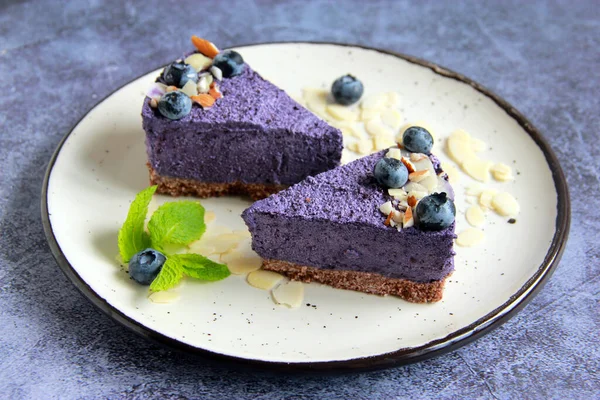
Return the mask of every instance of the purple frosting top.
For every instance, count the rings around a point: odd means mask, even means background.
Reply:
[[[321,219],[334,220],[339,223],[356,223],[367,224],[384,229],[396,229],[383,224],[385,217],[379,210],[380,205],[393,198],[387,194],[387,190],[376,182],[372,172],[376,163],[385,156],[387,150],[383,150],[332,170],[307,179],[282,192],[253,204],[249,210],[273,214],[280,214],[290,217],[300,217],[310,219]],[[436,171],[441,172],[439,160],[434,156],[430,156]],[[452,230],[453,226],[439,232],[429,233],[446,235],[448,230]],[[406,230],[419,230],[415,226]]]
[[[197,105],[193,105],[191,113],[179,120],[170,120],[159,113],[157,109],[150,108],[148,97],[145,101],[142,112],[143,119],[155,119],[154,124],[155,129],[161,131],[161,124],[174,130],[193,123],[196,131],[211,130],[215,124],[226,123],[230,129],[252,129],[256,128],[283,129],[295,132],[314,132],[318,136],[318,127],[332,129],[328,124],[315,116],[292,99],[282,90],[264,79],[245,63],[244,71],[240,75],[230,78],[225,78],[218,83],[223,97],[217,100],[211,108],[203,109]]]

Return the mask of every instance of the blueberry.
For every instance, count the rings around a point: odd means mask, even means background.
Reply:
[[[401,161],[394,158],[390,158],[384,157],[377,162],[374,169],[374,176],[378,183],[383,186],[389,188],[399,188],[405,185],[408,179],[408,171],[405,165]]]
[[[181,89],[190,79],[194,82],[198,82],[198,75],[196,70],[190,65],[186,64],[182,62],[174,62],[165,68],[163,74],[163,78],[166,84],[170,86],[175,86]]]
[[[192,106],[192,101],[187,95],[179,91],[172,91],[162,96],[158,103],[158,111],[164,116],[172,120],[177,120],[184,117],[190,113]]]
[[[357,102],[362,96],[364,90],[363,83],[353,76],[348,74],[337,79],[333,82],[331,89],[332,94],[336,102],[343,105],[350,105]]]
[[[407,128],[403,134],[403,144],[406,149],[411,152],[429,154],[433,145],[433,138],[431,134],[425,129],[417,126]]]
[[[415,217],[418,227],[425,231],[437,231],[442,230],[448,227],[454,222],[456,213],[454,202],[443,192],[429,195],[420,200],[417,205],[415,211]]]
[[[153,249],[149,248],[136,254],[130,259],[129,266],[129,273],[132,279],[141,284],[149,286],[159,273],[167,258],[161,253]]]
[[[222,72],[224,78],[228,78],[239,75],[243,72],[244,68],[244,61],[241,55],[235,51],[229,50],[224,50],[215,56],[213,60],[213,65],[219,68]]]

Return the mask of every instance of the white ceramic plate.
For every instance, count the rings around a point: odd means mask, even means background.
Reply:
[[[485,228],[486,242],[475,248],[457,248],[456,271],[449,279],[442,302],[427,305],[413,304],[394,298],[337,290],[317,284],[306,285],[304,302],[311,305],[292,310],[274,304],[269,293],[250,287],[240,275],[210,285],[188,280],[178,287],[179,301],[169,304],[155,304],[147,299],[147,289],[129,280],[116,264],[117,234],[135,194],[149,184],[140,112],[145,90],[158,74],[156,70],[122,87],[91,110],[62,141],[48,168],[42,205],[45,229],[52,250],[64,272],[91,301],[116,320],[144,336],[181,349],[221,358],[289,369],[370,369],[410,362],[429,357],[462,345],[499,325],[533,296],[557,265],[569,228],[569,208],[566,184],[556,158],[537,131],[512,107],[467,78],[429,63],[373,49],[325,43],[277,43],[243,46],[238,50],[252,67],[292,95],[300,95],[302,87],[327,86],[337,77],[349,72],[361,78],[368,94],[394,90],[402,94],[402,108],[405,121],[426,120],[442,137],[461,127],[490,145],[484,157],[510,164],[519,174],[513,184],[489,184],[515,194],[522,208],[515,225],[506,223],[506,218],[491,215]],[[239,229],[245,227],[239,215],[250,203],[241,198],[202,199],[203,206],[217,214],[217,223]],[[474,182],[465,176],[455,186],[458,210],[465,210],[464,186]],[[459,212],[457,232],[468,226]],[[439,144],[435,153],[447,160]],[[158,202],[173,200],[159,195]]]

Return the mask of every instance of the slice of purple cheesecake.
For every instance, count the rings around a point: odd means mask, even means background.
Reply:
[[[263,268],[281,273],[294,280],[323,283],[334,287],[382,295],[395,295],[412,302],[432,302],[441,300],[445,279],[453,270],[454,214],[444,227],[434,230],[424,222],[420,227],[417,214],[419,203],[438,198],[450,203],[454,194],[436,157],[391,149],[376,153],[306,180],[277,194],[253,204],[242,215],[252,235],[254,250],[264,259]],[[393,157],[407,164],[411,179],[401,189],[388,189],[379,184],[374,176],[374,168],[381,158]]]
[[[173,83],[173,64],[157,79],[158,95],[150,93],[145,99],[142,111],[143,125],[145,132],[151,184],[158,185],[157,192],[173,195],[191,195],[207,197],[235,194],[248,195],[255,199],[263,198],[313,175],[329,170],[339,165],[342,148],[342,136],[339,130],[330,126],[288,96],[285,92],[263,78],[245,63],[239,54],[228,50],[219,54],[213,44],[214,54],[201,54],[202,47],[195,43],[200,51],[187,55],[186,59],[175,66],[186,74],[190,71],[187,62],[191,55],[198,54],[192,63],[196,73]],[[161,88],[164,92],[175,91],[187,94],[189,101],[180,96],[161,109],[161,102],[170,93],[162,93]],[[178,106],[177,100],[186,106],[190,100],[191,108],[173,116],[168,106]],[[229,54],[229,59],[217,61],[223,53]],[[205,60],[198,63],[198,56]],[[214,57],[213,64],[208,59]]]

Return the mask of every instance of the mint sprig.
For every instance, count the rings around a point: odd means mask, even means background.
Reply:
[[[131,204],[126,220],[119,232],[118,237],[118,244],[121,257],[124,262],[129,262],[132,256],[150,246],[150,236],[145,232],[144,227],[145,219],[148,212],[148,206],[156,190],[157,186],[151,186],[138,193]]]
[[[149,221],[148,226],[152,247],[161,252],[166,244],[171,244],[186,245],[201,238],[206,228],[204,221],[204,209],[202,205],[197,202],[187,201],[165,203],[156,210]]]
[[[175,254],[168,257],[156,279],[152,283],[150,287],[150,291],[155,292],[169,289],[177,285],[184,276],[187,276],[201,280],[208,281],[217,281],[228,277],[230,273],[226,265],[218,263],[198,254]]]
[[[218,263],[198,254],[168,254],[164,251],[174,247],[171,245],[187,245],[201,238],[206,229],[204,219],[205,209],[200,203],[191,201],[170,202],[162,205],[152,215],[148,223],[148,234],[144,229],[148,206],[158,186],[152,186],[140,192],[131,204],[127,218],[118,235],[119,252],[124,262],[129,262],[133,255],[150,247],[162,252],[167,258],[159,273],[150,286],[150,291],[155,292],[169,289],[177,285],[184,276],[206,281],[214,281],[221,280],[229,276],[230,272],[226,265]]]

